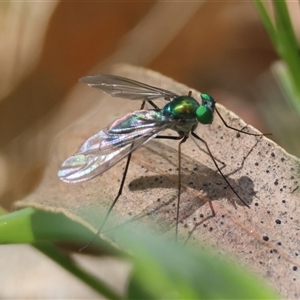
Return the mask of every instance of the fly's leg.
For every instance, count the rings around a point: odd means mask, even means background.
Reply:
[[[188,138],[188,136],[184,136],[180,135],[178,136],[156,136],[155,138],[167,139],[178,140],[180,139],[181,140],[178,145],[178,189],[177,208],[176,217],[175,236],[175,240],[177,243],[178,235],[179,215],[180,210],[180,206],[181,186],[181,146]]]
[[[178,193],[177,210],[176,222],[175,235],[175,242],[177,242],[178,236],[179,215],[180,205],[181,186],[181,145],[187,140],[188,136],[184,136],[180,142],[179,141],[178,148]]]
[[[215,106],[215,110],[223,123],[226,127],[236,131],[240,133],[243,133],[248,135],[257,136],[265,136],[272,135],[272,133],[260,134],[252,133],[242,130],[245,128],[240,129],[233,127],[227,124],[226,122],[216,107]],[[247,127],[246,125],[245,127]]]
[[[129,166],[131,159],[132,153],[130,153],[127,158],[127,159],[124,171],[119,189],[117,195],[112,203],[109,208],[102,222],[100,227],[92,240],[87,244],[78,250],[81,252],[92,244],[100,234],[111,212],[117,202],[119,198],[122,194],[123,189]],[[141,106],[141,109],[143,109],[145,105],[145,101],[144,100]]]
[[[155,109],[160,109],[153,101],[149,100],[150,101],[146,101]],[[141,109],[145,108],[144,107],[143,105]],[[143,102],[144,104],[145,106],[145,101]]]
[[[214,157],[211,152],[209,147],[206,141],[199,137],[196,133],[192,132],[191,131],[192,136],[193,136],[204,144],[212,160],[218,171],[221,175],[226,183],[227,183],[230,188],[243,204],[249,208],[251,207],[237,194],[237,193],[233,188],[232,186],[224,175],[216,162]]]

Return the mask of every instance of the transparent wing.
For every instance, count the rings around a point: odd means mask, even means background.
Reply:
[[[146,143],[162,131],[170,126],[171,122],[168,118],[162,116],[161,112],[152,110],[142,110],[131,113],[116,121],[106,128],[91,137],[81,146],[77,152],[66,160],[62,165],[57,175],[62,181],[75,183],[85,181],[103,173],[129,154]]]
[[[111,96],[133,100],[138,100],[149,101],[154,100],[159,98],[163,98],[169,100],[179,96],[178,95],[170,91],[156,87],[155,87],[126,78],[118,76],[106,74],[100,74],[98,75],[92,75],[80,78],[80,81],[85,83],[89,86],[99,89],[111,95]]]

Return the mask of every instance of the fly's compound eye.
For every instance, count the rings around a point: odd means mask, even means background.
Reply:
[[[196,111],[196,117],[198,121],[202,124],[211,124],[213,120],[213,112],[209,107],[202,105],[198,107]]]

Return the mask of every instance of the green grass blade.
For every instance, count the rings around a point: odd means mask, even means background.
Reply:
[[[17,243],[33,243],[46,241],[49,242],[64,242],[75,243],[78,245],[78,249],[90,242],[95,237],[95,233],[90,230],[78,222],[70,219],[62,213],[54,213],[52,212],[40,210],[30,207],[4,215],[0,216],[0,244]],[[103,240],[97,237],[91,246],[102,250],[112,255],[120,256],[120,252]]]
[[[133,235],[131,230],[120,228],[116,233],[116,238],[133,255],[134,268],[129,286],[128,299],[144,298],[151,299],[247,299],[271,299],[279,298],[269,289],[264,287],[258,279],[247,271],[243,269],[237,269],[235,263],[231,261],[224,261],[224,259],[198,248],[196,252],[186,246],[180,245],[148,235],[146,230],[135,230]]]
[[[279,33],[281,34],[282,38],[285,38],[289,45],[291,49],[293,49],[297,54],[299,49],[298,44],[292,25],[287,7],[285,1],[273,1],[275,12],[276,25]]]
[[[50,242],[57,242],[61,241],[68,242],[75,242],[81,247],[91,240],[95,236],[92,232],[77,222],[71,220],[61,213],[55,213],[38,210],[31,208],[26,208],[18,211],[0,216],[0,244],[17,243],[30,243],[50,258],[57,262],[61,266],[95,290],[109,299],[121,299],[118,295],[104,283],[98,279],[92,276],[79,267],[68,255],[64,254]],[[118,253],[115,249],[101,241],[101,249],[106,251],[114,255]]]
[[[279,54],[286,63],[288,67],[291,77],[290,79],[293,84],[294,90],[295,90],[296,98],[300,99],[300,88],[299,84],[300,76],[300,62],[299,47],[297,41],[291,22],[285,1],[274,1],[275,12],[278,37],[279,44],[277,48]]]
[[[31,218],[35,210],[32,208],[25,208],[25,209],[7,214],[1,215],[0,220],[0,244],[17,243],[31,243],[35,241],[35,238],[32,230],[31,223]]]
[[[27,208],[0,216],[0,243],[30,243],[44,241],[52,241],[54,242],[63,240],[68,241],[76,240],[85,242],[91,239],[92,234],[91,231],[74,221],[67,218],[61,213],[54,213],[33,209],[35,208]]]
[[[264,1],[256,0],[254,2],[256,5],[262,21],[273,43],[276,49],[277,49],[278,45],[278,40],[275,26],[274,25],[267,10],[265,6]]]
[[[275,16],[275,25],[272,21],[269,13],[263,1],[255,0],[255,2],[265,27],[273,43],[277,53],[285,63],[287,67],[286,74],[285,76],[289,82],[289,92],[292,96],[289,98],[300,115],[300,87],[299,83],[300,79],[300,60],[299,47],[296,36],[293,29],[286,3],[284,0],[280,1],[273,1]]]
[[[120,299],[122,298],[118,295],[110,288],[104,283],[97,278],[89,274],[80,267],[68,256],[61,251],[57,249],[54,245],[50,243],[45,242],[43,243],[35,243],[34,246],[43,253],[79,279],[108,299]]]
[[[132,299],[140,298],[157,299],[168,298],[195,299],[204,298],[208,299],[223,298],[239,299],[252,298],[276,298],[276,295],[267,288],[263,287],[261,283],[244,270],[237,270],[231,265],[235,263],[224,261],[199,249],[196,253],[185,247],[147,234],[146,230],[139,227],[137,231],[129,226],[119,227],[111,233],[116,241],[120,243],[131,255],[123,254],[134,266],[129,286],[127,298]],[[33,243],[37,248],[88,285],[110,299],[119,299],[118,295],[97,279],[87,273],[79,267],[67,256],[56,249],[54,245],[50,244],[44,241],[61,241],[61,240],[82,242],[87,232],[81,224],[70,220],[62,214],[40,211],[32,208],[28,208],[20,211],[5,215],[0,218],[0,243],[6,243],[10,242],[17,243]]]

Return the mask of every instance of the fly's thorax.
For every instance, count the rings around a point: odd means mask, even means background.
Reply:
[[[193,119],[177,120],[171,124],[173,125],[169,127],[173,130],[175,131],[181,136],[188,136],[189,133],[197,128],[198,124],[198,122],[196,118]]]
[[[200,106],[198,102],[192,97],[188,96],[179,96],[174,99],[166,105],[163,109],[163,113],[167,116],[172,117],[175,119],[195,119],[196,117],[196,111],[199,106]]]

